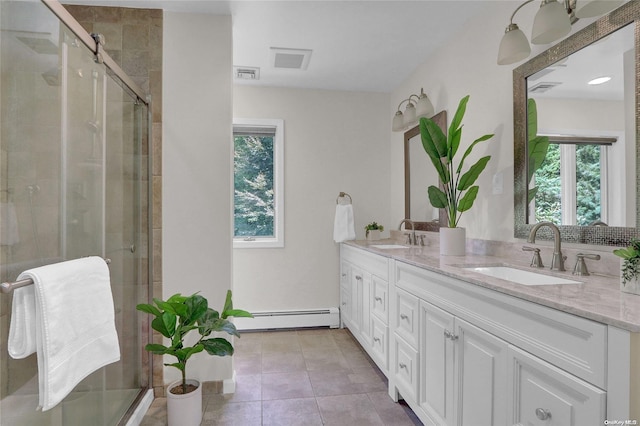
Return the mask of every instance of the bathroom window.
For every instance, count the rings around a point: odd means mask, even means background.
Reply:
[[[283,150],[283,121],[276,119],[234,119],[233,130],[234,156],[234,248],[257,248],[284,247],[284,235]]]

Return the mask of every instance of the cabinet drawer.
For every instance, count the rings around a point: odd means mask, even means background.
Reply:
[[[395,304],[396,310],[393,327],[394,331],[413,347],[417,349],[418,341],[418,326],[419,304],[419,299],[416,297],[400,289],[396,289],[396,297]]]
[[[373,357],[377,362],[379,367],[386,373],[388,369],[388,326],[375,317],[371,317],[371,331],[372,353]]]
[[[514,424],[542,426],[550,424],[568,426],[598,426],[604,424],[606,408],[606,393],[582,380],[540,359],[514,347],[509,347],[509,353],[511,358],[509,376],[516,389],[511,393],[513,400],[508,405],[513,411],[511,416]]]
[[[395,340],[395,364],[390,371],[394,376],[398,387],[403,397],[408,400],[417,401],[418,389],[418,352],[404,341],[401,337],[396,336]]]
[[[372,280],[372,312],[380,319],[386,324],[388,324],[388,282],[381,279],[373,275]]]

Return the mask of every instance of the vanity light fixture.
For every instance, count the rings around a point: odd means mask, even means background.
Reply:
[[[393,118],[392,125],[392,131],[400,131],[408,127],[415,125],[421,117],[432,117],[435,111],[431,102],[421,87],[420,95],[411,94],[406,100],[401,101]],[[402,105],[407,102],[404,114],[401,110]]]
[[[602,76],[604,77],[599,77],[591,80],[586,84],[590,85],[598,85],[603,84],[611,80],[611,77],[607,76]]]
[[[571,31],[572,15],[576,18],[595,17],[610,11],[614,9],[621,4],[624,0],[561,0],[564,6],[557,0],[542,0],[540,7],[534,18],[531,40],[531,44],[546,44],[551,43],[567,35]],[[524,6],[535,0],[527,0],[516,9],[511,16],[510,23],[506,28],[500,44],[497,61],[498,65],[508,65],[522,60],[528,57],[531,51],[529,42],[524,34],[513,20],[516,13]]]

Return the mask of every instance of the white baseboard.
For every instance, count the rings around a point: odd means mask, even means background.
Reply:
[[[338,307],[310,310],[296,310],[265,312],[252,312],[255,318],[234,318],[234,323],[237,329],[241,331],[246,330],[256,330],[313,327],[323,327],[338,328],[340,324]]]

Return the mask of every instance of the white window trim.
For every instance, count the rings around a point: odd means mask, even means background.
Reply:
[[[233,118],[233,125],[249,125],[255,127],[275,127],[274,150],[274,185],[275,189],[274,206],[274,237],[252,237],[250,240],[245,237],[233,237],[233,249],[256,248],[284,248],[284,242],[284,123],[282,119],[263,119]]]

